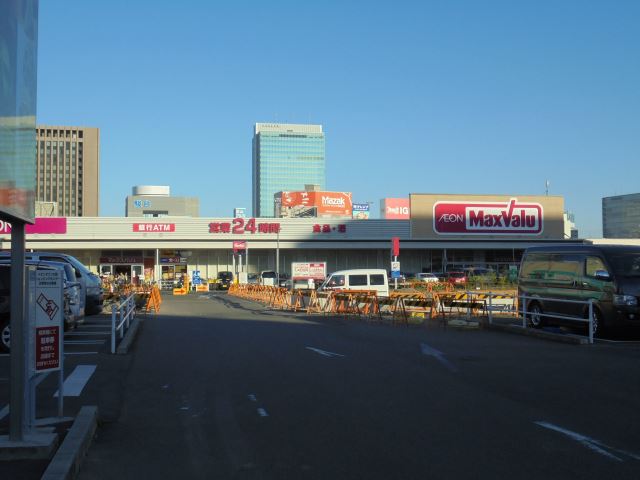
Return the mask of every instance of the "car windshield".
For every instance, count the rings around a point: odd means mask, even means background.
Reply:
[[[609,259],[615,274],[620,276],[629,277],[640,277],[640,254],[636,253],[631,254],[626,254],[612,255]]]
[[[219,278],[222,280],[228,280],[233,278],[233,276],[231,272],[220,272],[219,274]]]
[[[262,278],[268,278],[275,279],[276,277],[276,273],[272,271],[267,271],[269,272],[263,272],[262,274]]]
[[[464,272],[450,272],[449,275],[452,278],[461,278],[465,276]]]

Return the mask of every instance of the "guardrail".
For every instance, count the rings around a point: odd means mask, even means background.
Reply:
[[[554,314],[536,313],[537,316],[543,317],[568,320],[588,323],[588,333],[589,343],[593,345],[593,322],[594,314],[593,299],[582,301],[532,296],[526,296],[522,295],[518,297],[522,308],[518,313],[522,313],[522,327],[527,329],[527,302],[524,300],[539,301],[548,301],[571,304],[576,304],[588,306],[588,318],[584,318],[573,316]]]
[[[116,305],[112,305],[111,343],[111,353],[116,354],[116,338],[119,333],[119,339],[122,340],[125,332],[129,327],[131,322],[135,317],[136,304],[135,301],[135,294],[131,293],[122,301]]]

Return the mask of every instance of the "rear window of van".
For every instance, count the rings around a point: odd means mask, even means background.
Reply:
[[[380,274],[371,274],[370,277],[370,284],[373,285],[383,285],[385,284],[385,280],[384,275]]]

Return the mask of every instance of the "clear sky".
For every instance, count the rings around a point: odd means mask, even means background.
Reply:
[[[231,216],[233,207],[251,207],[251,140],[255,122],[321,123],[326,133],[327,189],[353,192],[355,202],[373,201],[375,211],[382,197],[406,197],[411,193],[545,194],[545,179],[550,181],[549,194],[565,196],[565,208],[575,213],[581,237],[601,236],[601,197],[640,191],[640,0],[427,1],[282,1],[256,2],[112,0],[108,1],[40,1],[38,93],[38,123],[92,126],[101,128],[101,179],[100,212],[103,216],[124,216],[125,199],[134,185],[170,185],[173,196],[199,196],[202,216]]]

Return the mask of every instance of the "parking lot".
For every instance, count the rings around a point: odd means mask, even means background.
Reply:
[[[103,318],[93,317],[65,340],[67,376],[79,366],[96,366],[78,396],[68,398],[65,414],[70,415],[83,404],[98,404],[103,423],[81,469],[80,478],[420,478],[603,478],[636,478],[640,467],[640,386],[637,381],[640,348],[634,343],[577,346],[493,331],[420,325],[396,326],[341,317],[274,311],[257,303],[218,292],[178,297],[165,296],[159,316],[148,316],[129,355],[108,355]],[[43,385],[39,394],[43,405],[52,398],[56,385]],[[0,357],[0,378],[7,377],[8,359]],[[8,464],[0,464],[0,476],[11,478]],[[0,389],[6,399],[6,382]]]

